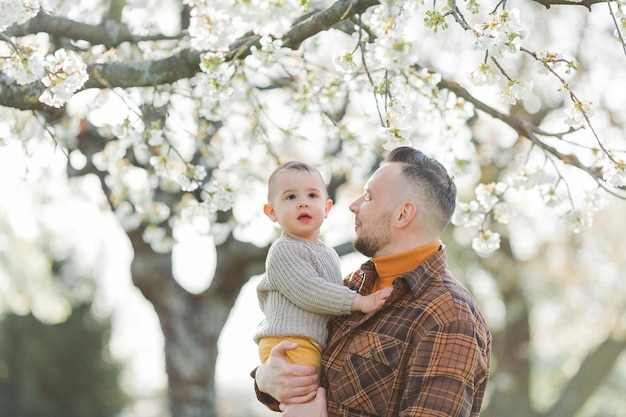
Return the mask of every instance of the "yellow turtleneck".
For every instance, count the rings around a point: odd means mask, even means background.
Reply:
[[[437,241],[411,250],[396,254],[372,259],[378,273],[378,277],[373,288],[373,292],[391,286],[394,279],[398,276],[414,270],[430,256],[439,250],[441,242]]]

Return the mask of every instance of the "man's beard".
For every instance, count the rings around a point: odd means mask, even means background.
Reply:
[[[370,226],[368,228],[369,232],[362,229],[360,234],[353,243],[355,249],[367,257],[374,257],[386,246],[390,243],[391,240],[390,233],[392,212],[385,212]]]

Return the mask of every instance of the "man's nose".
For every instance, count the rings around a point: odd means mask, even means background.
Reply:
[[[352,202],[349,206],[349,210],[354,213],[356,214],[361,203],[362,197],[363,196],[360,196]]]

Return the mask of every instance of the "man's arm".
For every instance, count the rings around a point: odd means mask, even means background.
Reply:
[[[408,416],[433,415],[442,415],[458,417],[478,416],[488,372],[488,359],[484,356],[476,338],[476,326],[470,321],[461,320],[433,330],[422,340],[409,367],[409,375],[404,395],[408,408],[402,411]]]
[[[295,349],[298,345],[294,342],[284,341],[273,347],[267,362],[252,372],[255,379],[255,390],[259,401],[275,411],[279,411],[278,407],[280,403],[287,404],[296,404],[308,402],[315,397],[320,382],[315,367],[311,366],[292,364],[286,359],[285,352]]]

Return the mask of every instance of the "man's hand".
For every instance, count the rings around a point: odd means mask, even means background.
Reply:
[[[318,387],[315,399],[305,404],[282,404],[281,402],[280,408],[283,413],[281,417],[327,417],[327,410],[326,393],[324,387]]]
[[[284,341],[274,346],[266,363],[257,369],[255,378],[259,390],[270,395],[283,404],[299,404],[308,402],[315,397],[317,389],[319,385],[319,378],[314,366],[292,364],[286,358],[286,352],[294,349],[298,347],[298,343]]]

